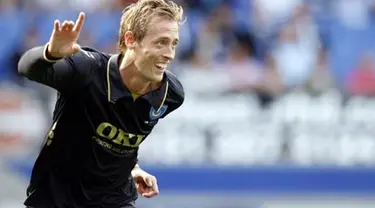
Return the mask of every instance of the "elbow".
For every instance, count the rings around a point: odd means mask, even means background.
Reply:
[[[18,73],[23,76],[27,76],[31,70],[31,66],[28,65],[27,60],[27,51],[25,54],[24,53],[18,63]]]
[[[18,63],[18,73],[22,76],[29,77],[35,70],[37,68],[42,67],[40,66],[40,62],[42,59],[43,51],[43,47],[37,47],[30,49],[23,54],[20,59]]]

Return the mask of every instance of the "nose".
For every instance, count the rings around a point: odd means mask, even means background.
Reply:
[[[163,53],[164,58],[165,58],[169,61],[173,60],[175,57],[175,49],[173,48],[169,48],[167,49],[166,50],[164,54]]]

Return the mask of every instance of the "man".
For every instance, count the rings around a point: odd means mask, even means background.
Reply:
[[[122,17],[118,45],[121,53],[112,56],[97,51],[91,48],[81,48],[76,42],[84,22],[85,14],[81,12],[76,22],[65,21],[61,24],[56,19],[50,41],[44,46],[32,48],[23,55],[19,63],[19,72],[29,79],[54,88],[58,91],[58,98],[55,108],[52,125],[42,149],[33,168],[30,184],[27,190],[28,196],[24,205],[35,208],[67,208],[86,207],[123,208],[134,207],[138,192],[145,197],[153,197],[159,193],[156,178],[141,169],[137,163],[138,145],[144,141],[158,121],[182,105],[184,98],[184,92],[182,86],[175,76],[165,69],[173,59],[179,36],[179,29],[183,14],[182,8],[171,1],[159,0],[141,0],[127,7]]]

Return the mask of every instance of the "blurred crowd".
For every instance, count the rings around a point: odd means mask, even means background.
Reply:
[[[360,99],[375,96],[375,0],[173,0],[184,6],[186,21],[181,27],[180,44],[177,48],[176,59],[170,67],[184,84],[187,98],[183,108],[157,129],[153,139],[143,145],[141,162],[172,164],[204,161],[206,167],[207,161],[222,164],[266,164],[277,163],[285,165],[289,162],[299,164],[358,164],[373,165],[374,158],[373,97],[368,103]],[[5,157],[26,155],[25,164],[32,163],[28,151],[39,152],[41,136],[49,128],[53,103],[57,93],[50,89],[31,82],[20,76],[17,71],[17,64],[22,54],[32,47],[45,44],[51,34],[54,20],[75,20],[81,10],[86,13],[86,21],[78,43],[109,53],[117,53],[117,41],[122,11],[129,4],[138,0],[0,0],[0,180],[7,189],[0,189],[0,203],[18,194],[23,201],[24,185],[8,179],[19,176],[13,172],[7,174],[1,162]],[[293,187],[306,187],[301,184],[312,180],[292,180],[283,172],[277,180],[293,181]],[[350,180],[352,188],[369,187],[367,177],[357,177],[362,179],[361,186]],[[341,109],[341,99],[336,99],[337,94],[347,99],[346,108]],[[211,180],[215,180],[211,174],[225,172],[213,171],[208,174],[201,172]],[[188,180],[183,180],[185,185],[178,184],[178,189],[184,186],[191,187]],[[341,118],[353,121],[342,126]],[[260,181],[265,181],[263,172],[259,172]],[[32,101],[22,102],[25,97],[33,97]],[[228,184],[242,184],[243,180],[237,183],[227,180]],[[251,96],[238,96],[237,92]],[[312,181],[315,192],[316,180]],[[196,200],[184,199],[190,202]]]
[[[219,0],[174,0],[184,6],[187,21],[181,27],[180,42],[176,60],[171,68],[174,72],[187,82],[187,89],[204,88],[222,92],[247,92],[256,94],[261,104],[266,106],[279,96],[291,90],[302,90],[314,94],[336,88],[345,95],[371,96],[375,94],[375,17],[375,1],[371,0]],[[87,20],[79,40],[81,45],[87,45],[108,53],[117,53],[116,45],[119,23],[124,7],[135,0],[0,0],[0,82],[22,87],[29,84],[17,74],[17,62],[24,51],[34,46],[44,44],[48,41],[54,20],[74,20],[80,11],[86,12]]]

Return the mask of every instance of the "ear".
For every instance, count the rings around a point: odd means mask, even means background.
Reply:
[[[136,43],[135,38],[133,32],[129,31],[128,31],[126,32],[125,32],[124,36],[125,44],[127,49],[132,50],[134,49]]]

